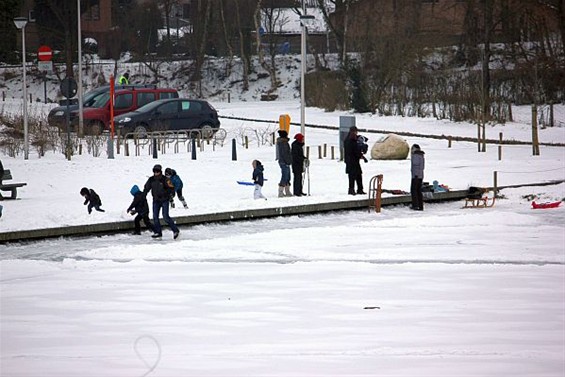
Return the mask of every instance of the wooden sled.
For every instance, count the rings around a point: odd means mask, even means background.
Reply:
[[[466,198],[465,201],[465,206],[462,208],[486,208],[493,207],[495,203],[496,197],[497,196],[493,196],[492,198],[485,196],[484,197],[478,198]]]

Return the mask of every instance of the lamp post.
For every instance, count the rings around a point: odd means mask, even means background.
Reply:
[[[301,29],[301,121],[301,132],[305,137],[305,82],[306,60],[306,42],[307,26],[306,24],[314,20],[314,16],[305,14],[305,5],[303,1],[303,13],[300,17]]]
[[[21,30],[22,34],[22,56],[23,78],[23,110],[24,132],[24,158],[26,161],[29,157],[29,149],[28,126],[27,101],[26,64],[26,59],[25,36],[25,27],[28,21],[26,17],[17,17],[13,20],[16,27]]]

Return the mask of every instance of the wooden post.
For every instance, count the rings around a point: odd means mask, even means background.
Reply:
[[[335,158],[335,146],[331,146],[331,159],[334,160]]]
[[[318,147],[318,153],[319,157],[317,158],[322,159],[322,147],[320,144]]]
[[[323,145],[323,157],[326,158],[327,156],[327,145],[325,142]]]
[[[535,104],[533,104],[532,107],[532,148],[533,154],[534,156],[538,156],[540,154],[539,145],[538,131],[537,122],[537,108]]]
[[[498,155],[498,159],[499,161],[502,160],[502,149],[503,133],[501,132],[499,132],[499,138]]]
[[[249,139],[247,135],[245,135],[244,138],[245,148],[248,149],[249,145]]]
[[[493,187],[494,197],[496,197],[498,193],[498,182],[497,171],[494,171],[493,176]]]
[[[452,146],[452,136],[448,136],[448,148],[451,148]]]

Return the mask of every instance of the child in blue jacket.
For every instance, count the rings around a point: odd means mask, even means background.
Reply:
[[[154,230],[153,226],[150,221],[149,216],[149,208],[146,197],[137,185],[134,185],[130,191],[131,195],[134,197],[130,205],[126,211],[132,215],[137,215],[134,219],[135,230],[133,234],[136,235],[141,235],[140,224],[142,219],[147,229],[153,232]]]
[[[169,178],[173,184],[176,194],[186,210],[188,207],[184,197],[182,193],[183,183],[180,177],[175,170],[170,168],[165,168],[165,176]],[[174,196],[170,198],[170,202],[171,208],[175,208],[174,200]]]

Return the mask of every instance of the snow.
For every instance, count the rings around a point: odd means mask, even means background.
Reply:
[[[177,241],[166,226],[163,240],[153,241],[147,233],[137,237],[126,234],[89,238],[58,239],[0,245],[0,375],[5,376],[340,376],[563,376],[565,372],[565,207],[545,210],[531,210],[531,194],[540,202],[563,200],[565,188],[563,184],[505,189],[492,209],[461,209],[462,202],[428,204],[423,212],[414,212],[403,206],[383,208],[382,212],[355,211],[183,227]],[[15,201],[3,200],[4,214],[0,221],[0,232],[133,219],[124,213],[132,199],[128,189],[145,182],[155,162],[176,169],[184,182],[189,209],[173,208],[170,215],[176,216],[356,199],[348,195],[344,164],[328,157],[318,159],[318,145],[337,146],[338,130],[306,128],[306,142],[310,147],[310,197],[276,198],[279,173],[272,145],[257,143],[253,130],[273,131],[277,125],[225,119],[221,123],[228,133],[224,146],[205,145],[194,161],[183,145],[179,154],[170,149],[153,159],[146,148],[140,156],[116,154],[114,159],[83,154],[67,161],[60,152],[49,152],[41,159],[33,149],[28,160],[0,155],[5,168],[11,170],[15,181],[26,182]],[[426,151],[426,181],[438,180],[454,189],[493,185],[493,172],[498,170],[498,185],[528,184],[565,179],[564,148],[542,146],[540,156],[532,156],[531,146],[503,146],[503,159],[498,162],[496,146],[488,145],[486,153],[478,153],[474,143],[456,142],[449,149],[446,140],[406,138]],[[476,137],[475,125],[434,120],[355,114],[358,128]],[[289,113],[293,122],[299,122],[300,104],[287,92],[281,102],[254,102],[246,97],[230,103],[210,99],[222,116],[278,120],[279,115]],[[363,165],[365,186],[375,174],[384,174],[384,188],[409,190],[409,160],[401,161],[371,161]],[[488,127],[486,137],[525,140],[531,139],[527,108],[515,108],[516,123]],[[267,201],[253,200],[253,187],[236,185],[236,180],[250,180],[252,159],[260,159],[265,166]],[[340,116],[354,114],[307,108],[306,123],[338,126]],[[88,214],[78,190],[85,185],[99,192],[106,212]],[[565,143],[563,127],[540,129],[540,141]],[[252,139],[247,150],[238,141],[236,161],[232,161],[231,138],[239,140],[244,133]],[[2,114],[18,113],[22,103],[10,98],[2,104]],[[31,113],[42,114],[53,106],[33,102]],[[382,134],[364,133],[374,143]],[[291,136],[300,130],[292,125]]]

